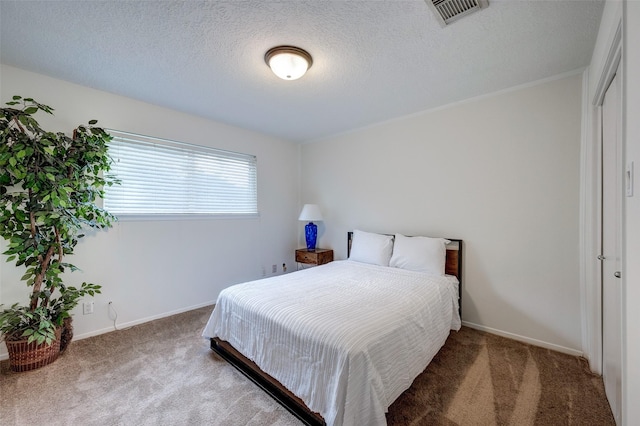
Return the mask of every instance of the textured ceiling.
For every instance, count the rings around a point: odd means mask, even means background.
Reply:
[[[603,7],[602,0],[491,0],[488,8],[441,28],[424,0],[388,1],[277,1],[255,0],[237,1],[0,1],[0,61],[5,64],[294,141],[305,142],[578,69],[589,64]],[[307,49],[315,62],[305,77],[295,81],[280,81],[267,67],[262,57],[269,48],[283,43]]]

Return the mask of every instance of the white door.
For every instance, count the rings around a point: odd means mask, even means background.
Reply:
[[[622,177],[620,107],[620,80],[617,73],[605,95],[602,107],[602,250],[601,254],[602,264],[602,287],[603,377],[606,394],[617,424],[621,423],[621,400],[622,330],[621,312],[622,300],[620,273],[621,260],[621,218],[623,181]]]

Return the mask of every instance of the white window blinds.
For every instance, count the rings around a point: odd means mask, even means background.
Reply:
[[[105,188],[104,208],[116,215],[257,215],[257,162],[255,156],[149,137],[112,130],[107,131],[114,139],[110,142],[109,153],[114,162],[111,171],[122,184]]]

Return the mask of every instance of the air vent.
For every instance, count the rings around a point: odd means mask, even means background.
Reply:
[[[465,16],[488,6],[488,0],[425,0],[427,4],[434,12],[438,20],[443,27]]]

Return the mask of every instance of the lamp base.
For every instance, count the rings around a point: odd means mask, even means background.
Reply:
[[[313,222],[309,222],[305,227],[305,234],[307,249],[309,251],[315,251],[316,246],[317,232],[317,226]]]

